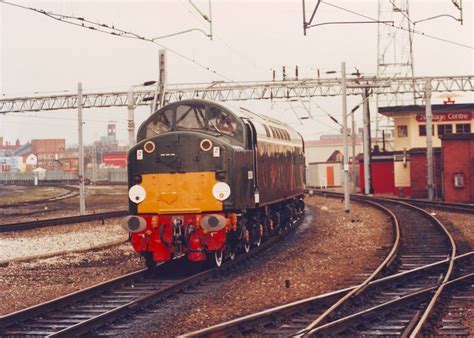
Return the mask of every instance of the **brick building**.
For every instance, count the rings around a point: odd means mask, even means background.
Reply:
[[[468,134],[458,134],[446,135],[442,137],[442,150],[441,155],[442,159],[443,185],[444,198],[446,201],[464,203],[474,203],[474,133]]]
[[[410,173],[414,173],[410,177],[410,194],[412,198],[428,198],[427,185],[427,165],[426,148],[414,148],[409,151],[410,161]],[[439,147],[433,149],[433,178],[435,187],[434,194],[435,198],[442,198],[442,178],[441,165],[442,167],[441,158],[441,148]]]
[[[472,156],[471,139],[471,133],[474,129],[474,104],[455,104],[450,101],[451,104],[440,104],[432,105],[433,121],[432,139],[433,149],[433,165],[435,192],[435,197],[443,198],[447,201],[460,200],[466,200],[468,195],[472,197],[467,192],[473,179],[472,174],[474,163],[471,157],[470,162],[465,156]],[[427,192],[426,125],[425,106],[413,106],[380,107],[378,112],[394,120],[394,151],[390,153],[372,154],[372,160],[376,162],[378,156],[388,156],[392,158],[393,168],[393,179],[389,168],[381,168],[387,180],[393,180],[394,194],[409,196],[416,198],[427,198]],[[454,189],[448,184],[454,182],[454,178],[448,175],[453,175],[462,168],[464,187]],[[372,176],[380,175],[376,168],[372,167]],[[454,167],[452,166],[464,159],[462,166]],[[377,194],[377,188],[374,182],[374,189]]]

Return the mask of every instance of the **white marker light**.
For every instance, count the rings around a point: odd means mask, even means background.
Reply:
[[[143,202],[146,197],[146,192],[144,188],[142,186],[138,185],[135,185],[131,187],[129,191],[129,197],[131,201],[137,204]]]
[[[212,191],[214,198],[220,201],[223,201],[230,197],[231,191],[231,190],[228,184],[224,182],[217,182],[213,187]]]

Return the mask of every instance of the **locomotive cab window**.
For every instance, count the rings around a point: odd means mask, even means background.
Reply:
[[[159,111],[143,124],[138,131],[137,139],[140,141],[144,139],[153,137],[167,132],[188,130],[195,131],[209,132],[215,135],[228,137],[230,142],[234,144],[244,144],[244,139],[243,122],[233,114],[218,106],[200,102],[190,102],[188,101],[171,105],[163,111]]]
[[[171,130],[172,126],[172,122],[173,112],[170,108],[160,114],[147,125],[146,130],[146,137],[149,138]]]
[[[192,105],[179,105],[176,110],[176,129],[205,129],[205,124],[206,126],[205,120],[206,112],[204,104],[194,104]]]
[[[236,135],[237,131],[237,121],[231,116],[220,109],[216,107],[211,107],[209,110],[209,124],[208,126],[210,131],[216,131],[222,134],[232,136]]]

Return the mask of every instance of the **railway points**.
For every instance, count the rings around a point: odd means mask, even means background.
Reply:
[[[395,270],[383,280],[392,280],[387,287],[375,288],[360,286],[364,290],[352,297],[348,297],[348,290],[338,302],[315,306],[309,306],[311,299],[304,305],[299,304],[293,308],[293,304],[253,315],[189,334],[189,336],[206,336],[219,332],[228,334],[236,330],[249,334],[299,335],[342,334],[346,335],[373,334],[399,335],[423,332],[437,332],[427,327],[427,321],[435,306],[437,299],[445,286],[450,287],[457,283],[472,285],[473,272],[471,262],[473,251],[455,258],[456,247],[453,239],[444,226],[433,217],[429,222],[430,215],[426,212],[401,202],[371,198],[393,210],[401,222],[403,236],[398,257],[398,274]],[[461,334],[467,330],[458,319],[456,327],[451,327],[453,333]],[[444,265],[443,269],[425,273],[432,268],[439,269],[440,263]],[[326,195],[340,198],[341,194],[330,193]],[[434,324],[442,333],[443,324]],[[398,280],[399,276],[409,277],[406,281]],[[426,230],[420,231],[419,226],[426,226]],[[284,318],[276,315],[281,310]],[[457,262],[467,260],[463,266]],[[423,241],[419,236],[428,236]],[[342,309],[337,309],[342,304]],[[453,271],[454,261],[456,265]]]

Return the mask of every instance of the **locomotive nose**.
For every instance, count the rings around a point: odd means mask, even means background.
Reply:
[[[146,222],[144,218],[135,216],[128,216],[124,218],[123,218],[121,222],[121,226],[125,231],[130,232],[138,232],[143,231],[146,227]]]

